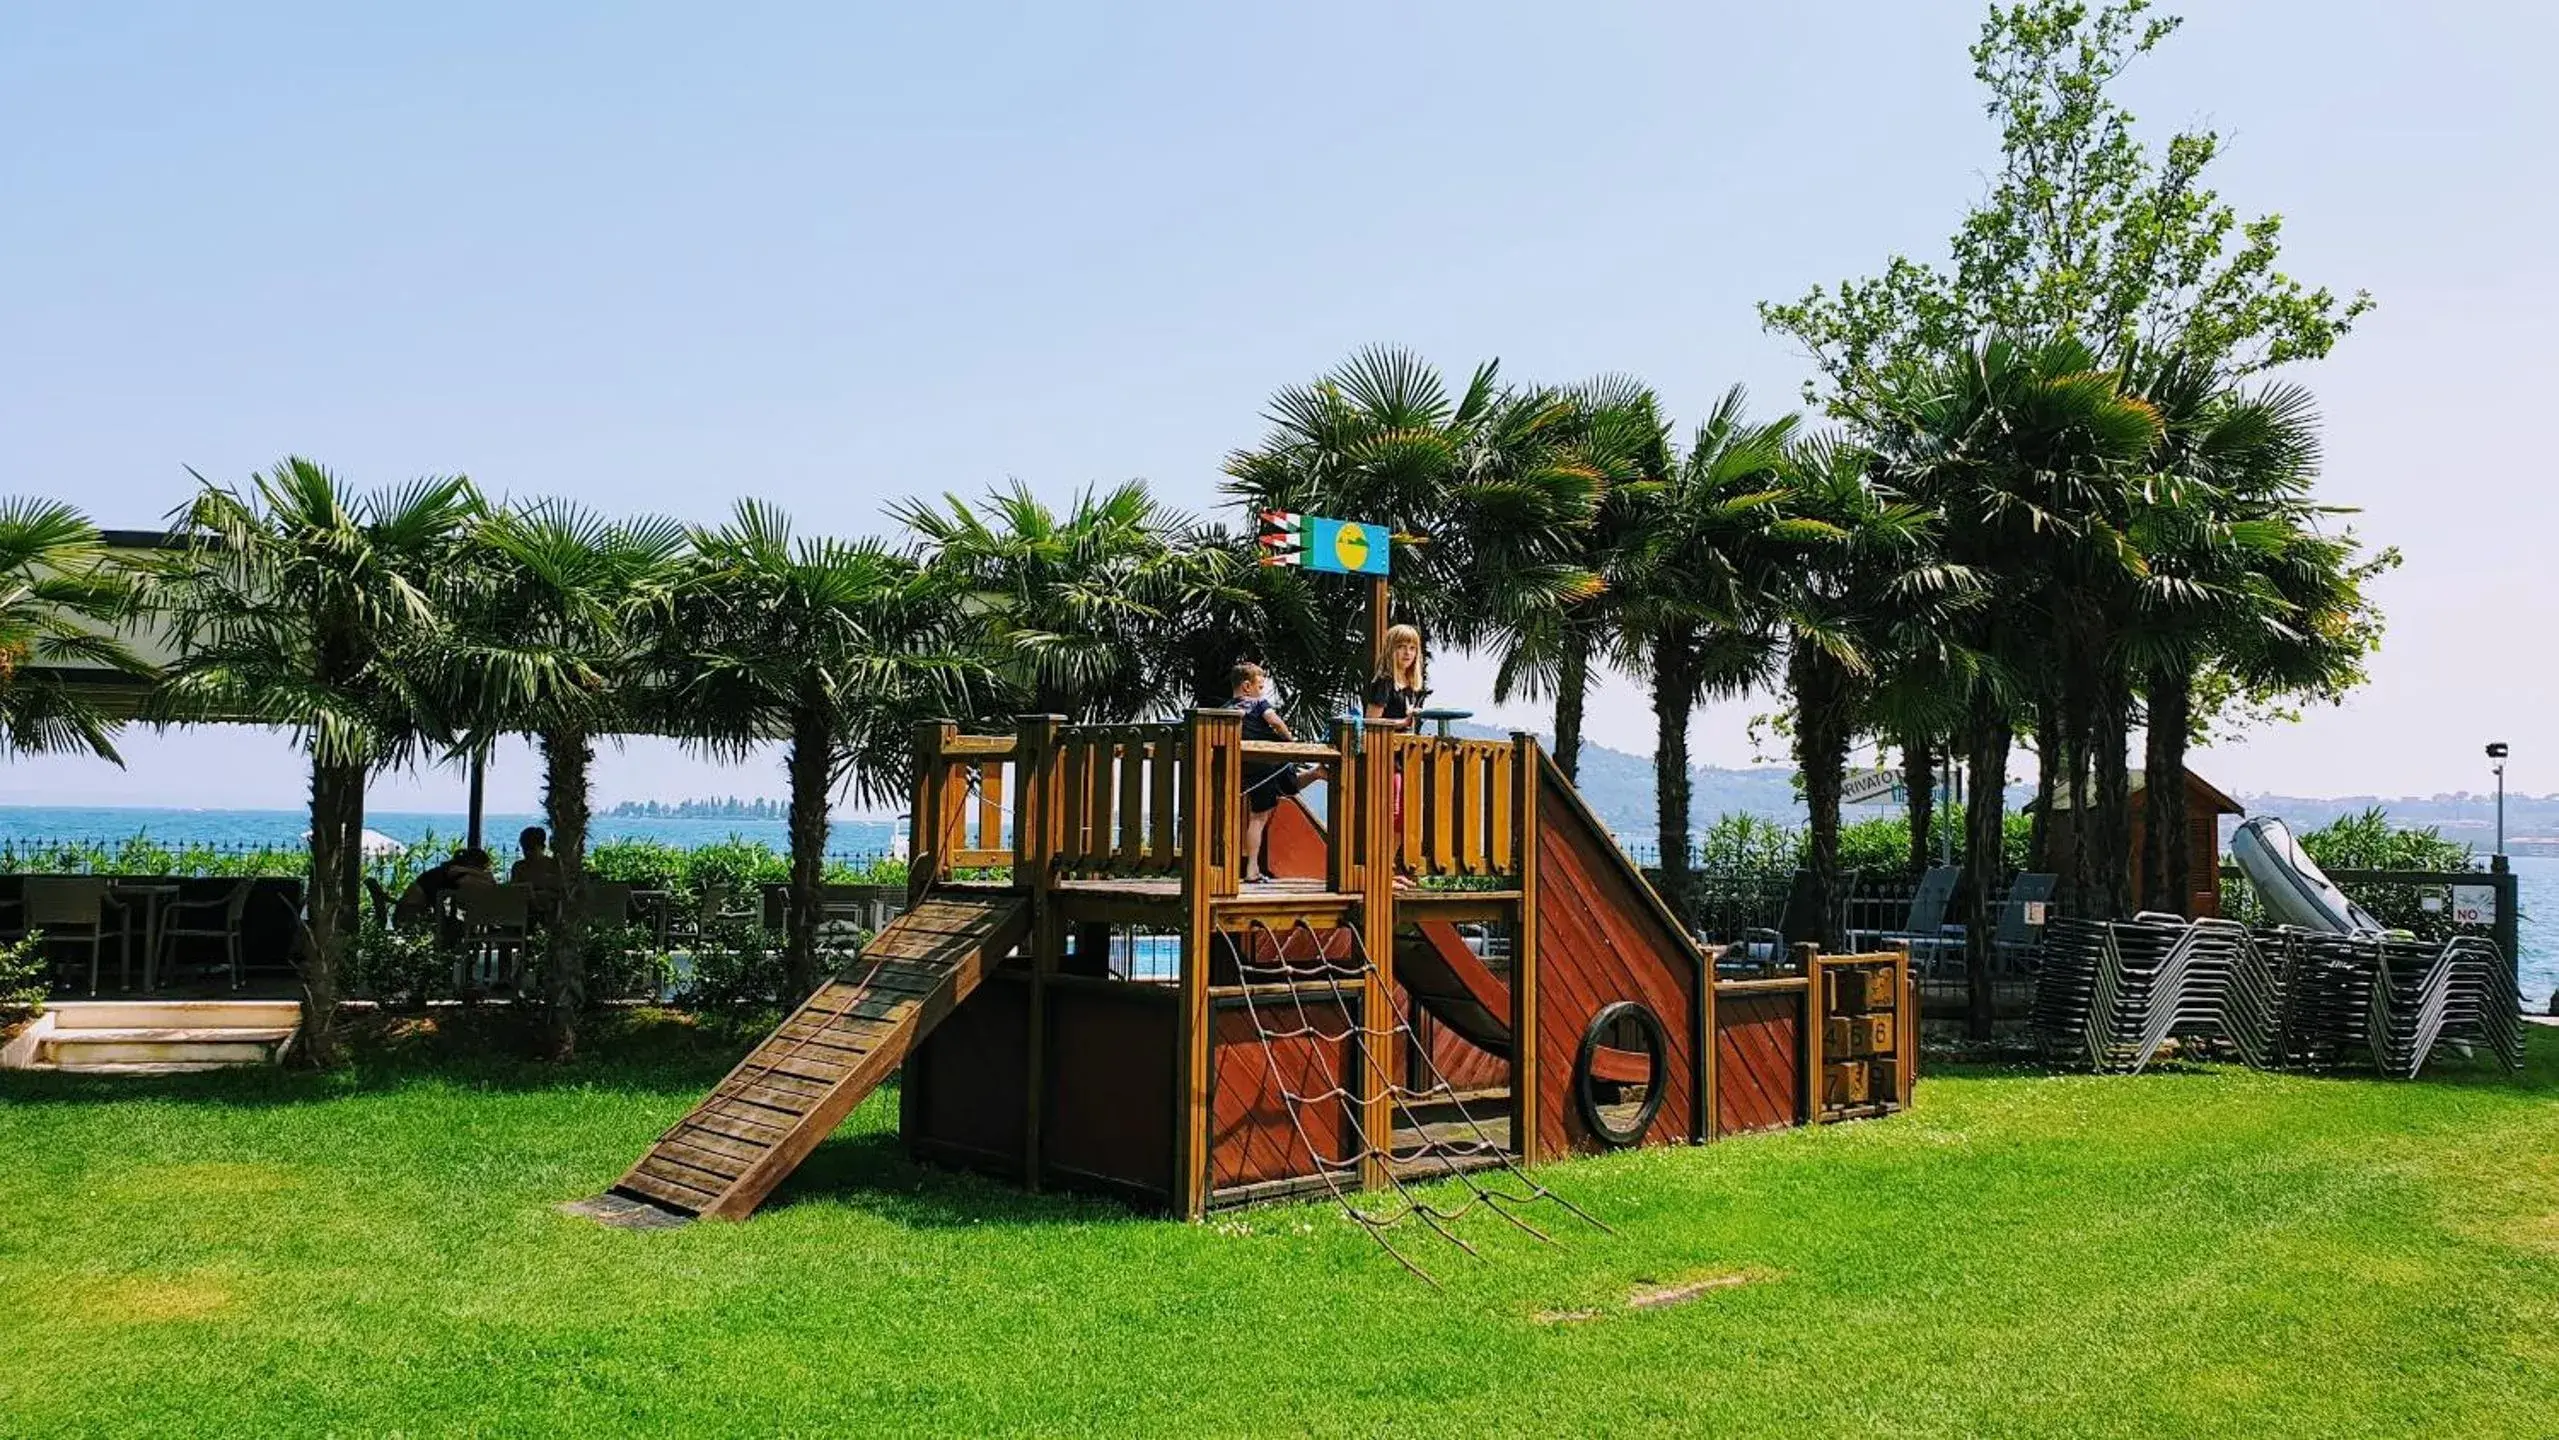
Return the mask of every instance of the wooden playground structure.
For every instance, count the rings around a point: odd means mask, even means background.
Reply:
[[[1173,723],[1088,726],[1031,716],[1000,736],[933,724],[918,735],[910,907],[654,1145],[614,1187],[620,1198],[684,1216],[745,1217],[890,1073],[902,1067],[901,1134],[914,1155],[1045,1187],[1101,1192],[1180,1216],[1290,1195],[1382,1190],[1453,1176],[1490,1202],[1552,1197],[1526,1167],[1618,1146],[1707,1142],[1745,1131],[1877,1115],[1908,1105],[1915,1075],[1917,1006],[1904,953],[1822,956],[1802,946],[1769,978],[1717,978],[1717,970],[1532,739],[1454,739],[1347,725],[1331,744],[1246,742],[1237,711],[1200,709]],[[1315,803],[1283,801],[1267,846],[1274,882],[1242,884],[1246,765],[1311,765],[1322,779]]]

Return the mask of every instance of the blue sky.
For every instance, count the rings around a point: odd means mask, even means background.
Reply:
[[[1267,395],[1373,341],[1411,345],[1455,372],[1493,355],[1521,378],[1637,372],[1689,416],[1738,380],[1768,409],[1794,405],[1803,359],[1756,327],[1751,303],[1875,269],[1895,249],[1934,256],[1997,153],[1964,57],[1976,6],[1877,2],[1797,6],[1592,5],[588,5],[0,7],[0,488],[73,498],[107,526],[153,525],[187,493],[186,465],[227,481],[297,451],[370,483],[463,470],[490,490],[713,519],[740,493],[772,497],[813,529],[878,530],[886,499],[1023,478],[1048,495],[1135,475],[1196,509],[1213,506],[1222,455],[1256,437]],[[2153,133],[2202,119],[2232,137],[2218,183],[2244,209],[2287,216],[2289,269],[2382,302],[2332,359],[2302,371],[2329,415],[2327,493],[2409,557],[2381,591],[2393,625],[2370,690],[2342,709],[2201,757],[2225,787],[2315,793],[2479,789],[2479,741],[2510,739],[2520,788],[2559,791],[2559,677],[2545,417],[2553,384],[2558,19],[2544,6],[2291,3],[2206,4],[2125,86]],[[206,730],[132,740],[128,772],[61,760],[11,766],[16,801],[294,805],[301,776],[281,737]],[[604,797],[780,792],[771,766],[723,772],[652,745],[605,759]],[[1649,752],[1641,696],[1620,684],[1593,713],[1595,739]],[[1696,722],[1700,757],[1740,764],[1753,702],[1717,707]],[[376,804],[448,803],[454,779],[391,777]],[[504,757],[492,799],[530,806],[530,765]],[[1442,689],[1487,702],[1483,669],[1445,663]]]

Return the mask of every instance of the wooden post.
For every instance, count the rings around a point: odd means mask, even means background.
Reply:
[[[1360,1181],[1364,1189],[1382,1188],[1387,1182],[1385,1153],[1392,1147],[1394,1103],[1391,1089],[1400,1058],[1393,1043],[1395,896],[1393,785],[1394,731],[1369,729],[1361,735],[1361,794],[1359,803],[1367,844],[1360,888],[1362,941],[1372,967],[1360,989],[1361,1025],[1368,1057],[1360,1066],[1361,1127],[1373,1151],[1362,1163]]]
[[[1062,934],[1052,896],[1058,825],[1056,753],[1062,717],[1054,715],[1017,716],[1014,817],[1015,841],[1014,887],[1028,892],[1033,911],[1030,932],[1031,960],[1026,1022],[1026,1079],[1023,1181],[1035,1193],[1042,1185],[1048,979],[1057,971]]]
[[[951,720],[920,722],[916,734],[916,779],[910,823],[908,906],[915,907],[947,869],[947,850],[951,839],[948,820],[962,796],[948,794],[948,774],[944,758],[946,743],[957,735],[957,725]]]
[[[1187,1219],[1203,1215],[1209,1190],[1209,1072],[1212,1036],[1209,1000],[1210,948],[1215,938],[1215,901],[1239,889],[1239,835],[1241,715],[1234,711],[1193,710],[1183,731],[1182,829],[1183,849],[1180,882],[1185,926],[1179,963],[1180,1012],[1177,1021],[1174,1210]]]
[[[1513,801],[1516,812],[1510,829],[1517,856],[1507,858],[1517,878],[1520,895],[1514,939],[1511,996],[1513,1146],[1524,1165],[1539,1162],[1543,1154],[1537,1129],[1540,1099],[1538,902],[1539,781],[1542,768],[1536,738],[1528,732],[1513,732]]]
[[[1810,1125],[1818,1122],[1822,1107],[1823,1041],[1824,1000],[1822,994],[1825,976],[1819,946],[1806,942],[1795,945],[1794,953],[1806,980],[1805,997],[1800,1025],[1800,1047],[1804,1060],[1804,1096],[1800,1123]]]
[[[1386,636],[1391,624],[1389,608],[1389,583],[1385,576],[1376,576],[1371,578],[1368,597],[1368,619],[1370,671],[1371,676],[1386,672],[1389,661]]]
[[[1345,724],[1335,731],[1336,758],[1327,785],[1327,890],[1346,894],[1359,886],[1359,866],[1364,832],[1360,829],[1361,765],[1358,730]]]
[[[1897,1090],[1894,1100],[1899,1108],[1907,1109],[1911,1102],[1919,1058],[1919,1032],[1922,1021],[1920,1002],[1910,961],[1910,947],[1908,941],[1894,941],[1889,946],[1897,952],[1895,1031],[1897,1061],[1896,1068]]]

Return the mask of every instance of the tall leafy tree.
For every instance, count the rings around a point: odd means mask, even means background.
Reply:
[[[1767,678],[1780,646],[1775,604],[1790,544],[1783,527],[1788,449],[1799,421],[1793,414],[1761,422],[1748,417],[1746,392],[1736,386],[1717,401],[1685,447],[1664,446],[1660,473],[1623,486],[1632,542],[1622,561],[1622,584],[1614,592],[1617,660],[1648,686],[1656,723],[1657,828],[1664,886],[1676,904],[1685,904],[1691,889],[1691,785],[1687,731],[1698,707],[1710,695],[1740,693]]]
[[[566,501],[544,500],[525,507],[492,510],[472,527],[459,618],[443,659],[469,744],[503,733],[531,734],[542,759],[545,816],[561,876],[559,910],[549,927],[546,1008],[549,1048],[555,1060],[575,1057],[578,1014],[584,1005],[585,858],[591,813],[591,769],[597,740],[630,729],[644,687],[646,658],[658,644],[681,576],[686,537],[681,525],[658,517],[611,521]]]
[[[315,462],[292,456],[239,489],[206,482],[176,517],[180,546],[154,575],[154,598],[176,653],[150,711],[158,718],[248,721],[290,729],[310,757],[311,879],[303,970],[307,1051],[317,1065],[335,1064],[339,968],[359,918],[364,791],[371,775],[427,754],[451,738],[450,709],[433,684],[466,529],[481,509],[475,491],[459,477],[430,478],[361,493]]]
[[[1971,53],[1986,112],[2000,129],[2002,158],[1988,191],[1964,216],[1942,265],[1891,256],[1880,275],[1760,306],[1763,324],[1802,343],[1819,371],[1806,393],[1853,424],[1911,368],[1941,365],[1993,334],[2030,348],[2063,338],[2083,345],[2093,369],[2139,377],[2166,354],[2228,378],[2326,354],[2372,303],[2361,291],[2347,298],[2292,278],[2280,266],[2281,219],[2269,215],[2246,221],[2205,180],[2222,144],[2216,132],[2191,128],[2150,144],[2115,88],[2125,71],[2176,32],[2178,20],[2153,14],[2148,0],[2027,0],[1991,6]],[[2135,687],[2127,652],[2092,640],[2127,623],[2137,590],[2100,563],[2095,588],[2066,585],[2044,593],[2050,664],[2037,665],[2018,708],[2037,738],[2039,860],[2064,871],[2066,901],[2117,908],[2127,810],[2124,750]],[[2043,819],[2062,796],[2092,809],[2056,862]]]
[[[839,788],[881,804],[910,795],[914,726],[923,718],[973,715],[987,675],[982,653],[969,644],[969,618],[946,582],[906,553],[875,542],[795,536],[783,513],[759,501],[743,500],[726,526],[693,530],[689,571],[678,589],[659,659],[661,724],[710,753],[742,758],[773,742],[782,745],[790,793],[786,973],[795,1000],[819,984],[818,936],[830,805]]]
[[[2326,354],[2373,302],[2363,291],[2346,298],[2290,277],[2280,266],[2282,220],[2273,214],[2246,220],[2205,181],[2223,141],[2212,129],[2188,129],[2149,145],[2114,87],[2131,66],[2171,36],[2181,23],[2142,0],[2024,0],[1991,5],[1970,54],[1987,116],[2000,128],[2002,158],[1986,194],[1969,209],[1952,238],[1947,267],[1893,255],[1879,277],[1814,288],[1795,302],[1760,305],[1764,325],[1803,344],[1821,373],[1806,398],[1833,403],[1880,386],[1898,368],[1965,349],[1990,332],[2030,341],[2073,336],[2109,369],[2172,351],[2232,376]]]
[[[1184,703],[1193,685],[1177,641],[1196,615],[1236,592],[1250,563],[1240,551],[1190,517],[1160,504],[1139,481],[1101,491],[1086,489],[1061,513],[1044,504],[1019,482],[989,494],[981,505],[950,495],[941,503],[905,501],[892,513],[923,540],[928,565],[963,597],[962,602],[984,629],[994,665],[1019,708],[1093,722],[1124,720]]]
[[[0,497],[0,755],[85,752],[121,764],[113,739],[121,718],[86,691],[68,671],[75,669],[141,676],[149,670],[118,635],[137,599],[129,578],[111,566],[100,532],[76,508],[49,499]]]
[[[1528,606],[1502,630],[1495,680],[1495,701],[1506,703],[1515,697],[1551,698],[1553,709],[1553,759],[1566,778],[1577,778],[1590,686],[1610,653],[1631,564],[1639,553],[1636,510],[1637,482],[1669,473],[1670,442],[1656,395],[1632,376],[1607,374],[1561,392],[1568,418],[1546,438],[1561,464],[1575,466],[1597,489],[1598,501],[1590,524],[1566,527],[1560,537],[1580,578],[1580,592],[1559,603]]]

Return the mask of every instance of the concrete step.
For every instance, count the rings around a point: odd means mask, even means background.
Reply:
[[[210,1029],[227,1028],[269,1029],[294,1027],[300,1021],[300,1004],[291,1000],[169,1000],[101,1001],[55,1001],[46,1007],[58,1030],[158,1028]]]
[[[115,1062],[74,1065],[40,1064],[23,1067],[30,1071],[90,1075],[139,1076],[196,1073],[240,1068],[236,1063],[227,1061],[164,1062]]]
[[[290,1027],[257,1029],[234,1027],[184,1029],[171,1027],[57,1029],[39,1039],[35,1061],[68,1069],[88,1069],[103,1065],[170,1063],[252,1065],[273,1063],[295,1032]]]

